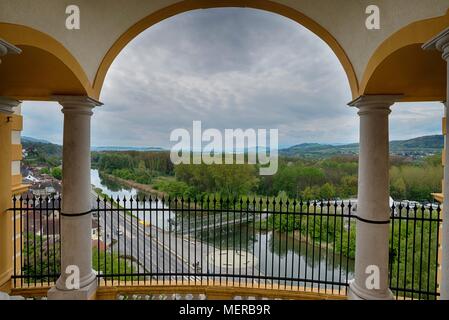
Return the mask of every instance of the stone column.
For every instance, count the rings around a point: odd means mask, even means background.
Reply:
[[[13,240],[11,212],[7,211],[11,206],[11,199],[12,195],[11,190],[12,186],[11,181],[12,172],[11,167],[11,117],[13,114],[13,108],[19,105],[20,101],[15,100],[3,97],[0,97],[0,290],[8,290],[13,268]]]
[[[443,189],[444,203],[443,201],[442,228],[442,241],[440,245],[442,250],[441,265],[440,299],[445,300],[449,300],[449,165],[447,162],[449,158],[449,149],[446,143],[445,152],[444,179]],[[423,49],[436,49],[442,52],[442,57],[447,63],[447,86],[446,101],[449,96],[449,27],[427,43],[423,45]],[[448,115],[448,103],[445,103],[445,114]],[[446,133],[449,128],[449,121],[446,119]]]
[[[377,96],[363,96],[348,104],[359,109],[360,123],[360,141],[357,212],[355,268],[355,279],[351,281],[348,295],[349,299],[375,300],[392,299],[393,295],[389,289],[388,284],[389,236],[390,211],[389,204],[389,122],[390,106],[400,97],[396,96]]]
[[[91,238],[92,220],[91,209],[92,201],[90,171],[91,166],[90,149],[90,132],[92,109],[101,103],[87,97],[77,96],[59,96],[54,98],[63,106],[64,120],[63,147],[63,161],[62,206],[60,215],[61,223],[61,277],[56,281],[56,286],[49,291],[48,295],[49,299],[87,299],[92,298],[96,290],[96,275],[92,269],[92,242]],[[80,281],[78,290],[74,281]],[[79,278],[77,275],[79,269]]]

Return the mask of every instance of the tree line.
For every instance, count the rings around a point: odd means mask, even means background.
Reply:
[[[214,194],[223,197],[238,197],[246,195],[280,196],[288,198],[300,198],[309,200],[318,199],[339,199],[357,197],[358,158],[354,156],[342,156],[326,159],[308,159],[280,156],[278,172],[271,176],[259,176],[258,165],[227,165],[185,164],[175,165],[171,162],[169,152],[160,152],[150,151],[146,152],[130,151],[128,152],[94,152],[92,156],[92,164],[102,172],[114,175],[120,178],[154,186],[154,188],[174,196],[195,197],[201,197]],[[421,159],[410,161],[406,158],[396,157],[391,157],[390,178],[390,194],[396,200],[432,200],[432,193],[440,191],[443,174],[440,154]]]
[[[92,152],[92,167],[97,169],[101,172],[111,174],[123,179],[133,181],[144,184],[152,184],[155,177],[162,176],[173,175],[174,166],[170,160],[170,156],[169,152],[156,151],[152,152],[126,151],[128,152]]]

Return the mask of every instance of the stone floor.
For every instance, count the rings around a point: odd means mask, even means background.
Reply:
[[[0,300],[25,300],[25,298],[21,296],[11,296],[6,293],[2,292],[0,292]]]
[[[207,299],[206,295],[202,294],[158,294],[154,295],[142,294],[122,295],[122,294],[117,297],[118,300],[205,300]],[[246,296],[234,296],[233,300],[270,300],[264,297]],[[279,300],[281,299],[276,299]]]

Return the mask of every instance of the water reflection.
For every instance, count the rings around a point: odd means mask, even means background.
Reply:
[[[98,170],[91,169],[91,184],[98,188],[102,189],[102,192],[107,195],[114,198],[114,199],[118,197],[121,199],[124,197],[128,198],[137,196],[137,190],[133,188],[129,188],[111,179],[108,179],[105,175],[100,175]]]
[[[332,251],[331,249],[310,244],[283,233],[268,231],[258,231],[258,226],[250,223],[237,226],[226,227],[221,230],[214,230],[201,233],[202,238],[219,250],[234,250],[235,252],[246,251],[252,254],[257,258],[254,270],[245,270],[247,274],[251,274],[258,275],[259,270],[261,275],[277,278],[288,278],[305,279],[344,283],[348,280],[352,278],[354,270],[354,264],[353,260]],[[293,283],[285,279],[285,285],[306,285],[301,281]]]
[[[331,246],[327,249],[323,246],[314,245],[295,238],[288,234],[270,231],[260,231],[258,222],[252,223],[236,224],[232,222],[220,227],[207,227],[207,221],[214,221],[213,217],[196,217],[188,211],[183,215],[161,210],[164,206],[160,200],[151,202],[145,201],[133,202],[133,214],[144,223],[149,222],[154,226],[167,232],[173,231],[175,220],[177,225],[177,230],[190,230],[190,235],[214,248],[220,252],[232,251],[231,256],[243,252],[248,252],[255,257],[254,263],[237,272],[260,276],[286,278],[282,284],[289,285],[307,285],[307,281],[288,281],[289,278],[317,281],[345,283],[353,277],[354,267],[354,262],[350,259],[331,250]],[[129,188],[116,182],[99,175],[98,170],[91,170],[91,181],[94,186],[102,189],[103,193],[115,199],[120,198],[120,205],[125,206],[122,201],[124,197],[128,199],[138,197],[141,201],[145,196],[148,200],[149,195],[134,188]],[[216,221],[222,221],[220,217],[216,217]],[[209,265],[209,271],[215,266]],[[226,258],[230,259],[227,252],[225,254]],[[129,207],[128,201],[125,207]],[[231,272],[236,270],[227,270]],[[232,268],[236,268],[235,264]]]

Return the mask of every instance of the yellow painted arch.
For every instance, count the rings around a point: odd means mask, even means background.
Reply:
[[[26,79],[30,71],[23,68],[25,57],[29,64],[46,63],[58,70],[46,70],[53,77],[47,77],[44,73],[40,76],[40,83],[34,84],[40,88],[29,92],[27,90],[21,91],[20,83],[16,89],[10,92],[4,87],[6,94],[24,100],[48,100],[52,94],[72,94],[94,96],[92,86],[80,64],[68,50],[59,42],[50,36],[42,32],[26,26],[7,23],[0,23],[0,36],[9,42],[23,49],[22,54],[17,56],[8,56],[0,67],[0,71],[12,73],[21,74],[23,78],[24,84],[30,85],[30,79]],[[46,81],[52,81],[52,83],[46,83]],[[17,75],[10,75],[17,78]],[[62,85],[62,89],[57,88]],[[18,79],[19,83],[22,79]],[[56,81],[60,81],[59,85]]]
[[[197,9],[202,9],[226,7],[245,7],[267,11],[281,15],[297,22],[314,33],[329,45],[341,63],[346,73],[350,86],[353,98],[355,98],[359,92],[358,87],[358,81],[352,65],[348,57],[343,49],[334,37],[325,29],[313,20],[298,11],[286,6],[266,0],[218,0],[214,1],[206,0],[186,0],[164,8],[146,17],[135,24],[131,27],[123,34],[119,38],[109,50],[103,59],[96,74],[93,87],[94,94],[94,98],[98,99],[108,70],[114,60],[124,47],[139,34],[153,25],[165,19],[181,13]]]
[[[414,22],[398,31],[388,38],[379,46],[371,57],[362,77],[359,95],[370,94],[405,94],[403,101],[439,101],[445,99],[445,86],[446,72],[445,63],[438,51],[424,51],[421,46],[443,30],[449,26],[449,11],[443,16]]]

